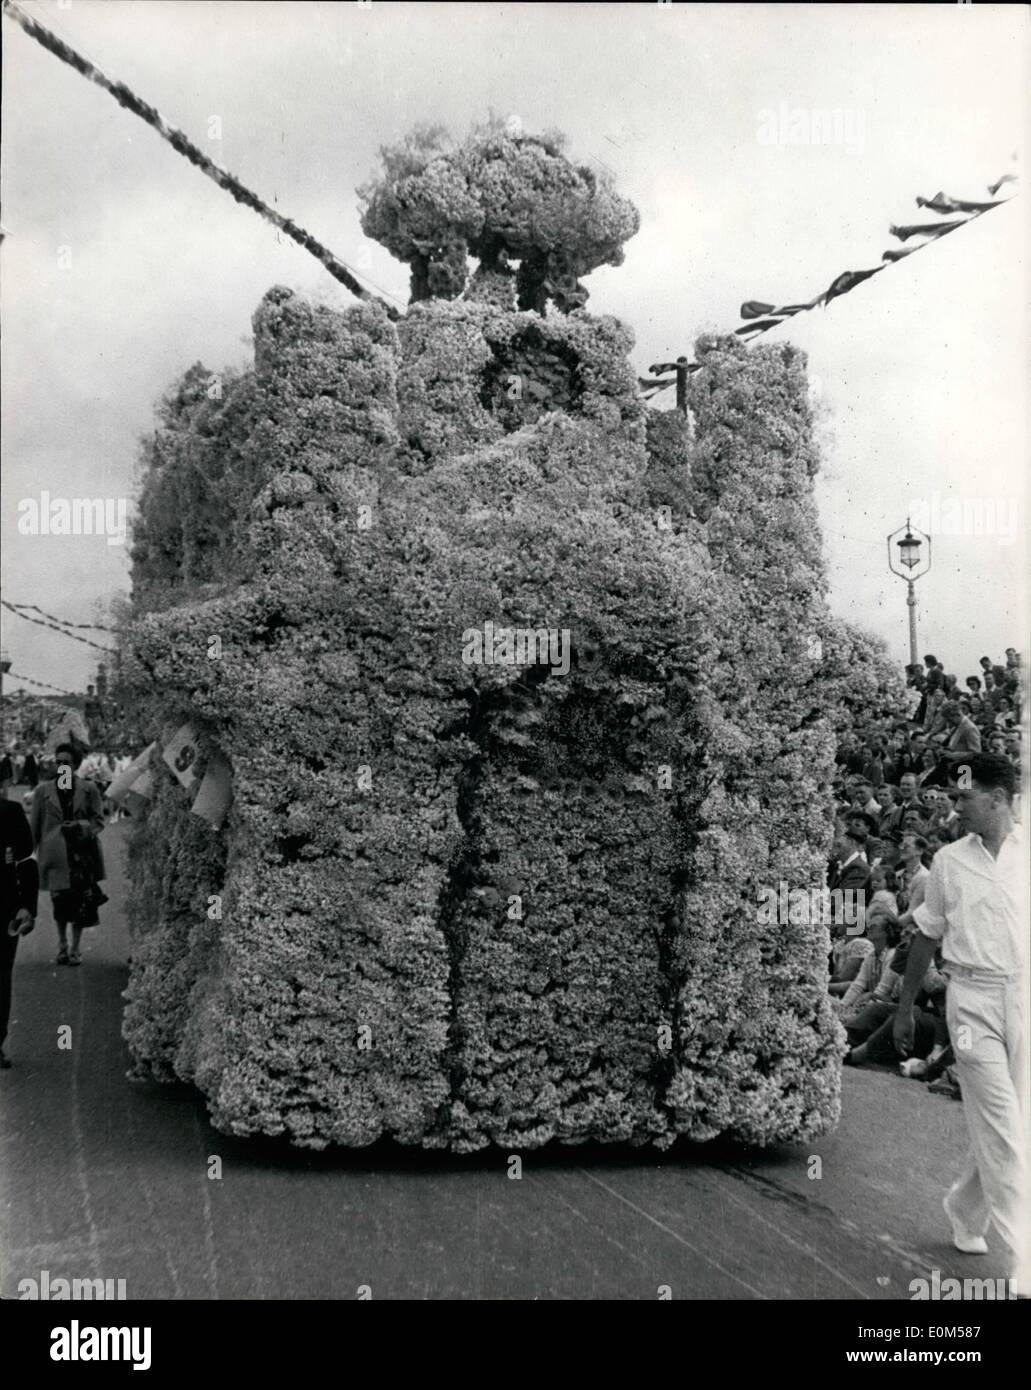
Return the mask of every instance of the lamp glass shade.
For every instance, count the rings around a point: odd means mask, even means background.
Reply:
[[[900,562],[906,567],[912,569],[919,563],[921,542],[907,531],[906,536],[897,542],[900,552]]]

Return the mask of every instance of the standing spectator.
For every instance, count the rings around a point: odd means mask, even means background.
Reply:
[[[947,764],[956,765],[968,761],[970,757],[981,751],[981,733],[971,720],[963,714],[958,703],[950,700],[943,707],[943,718],[949,732],[942,751],[941,756]]]
[[[960,815],[969,834],[936,855],[923,903],[919,908],[893,1032],[896,1049],[905,1057],[913,1050],[913,1001],[939,941],[949,982],[946,1007],[949,1035],[953,1039],[964,1110],[972,1147],[962,1171],[943,1201],[957,1248],[967,1253],[987,1253],[985,1231],[993,1221],[1010,1250],[1014,1282],[1019,1293],[1031,1294],[1031,1228],[1028,1224],[1029,1139],[1025,1115],[1027,1085],[1025,972],[1027,927],[1022,908],[1026,888],[1027,844],[1013,817],[1014,773],[1006,758],[980,754],[971,760],[971,787],[960,792]]]
[[[26,755],[21,774],[22,784],[32,789],[38,785],[39,779],[38,759],[31,750]]]
[[[994,664],[989,656],[982,656],[978,661],[985,679],[992,672]]]
[[[935,667],[929,671],[927,679],[927,696],[924,720],[922,731],[927,738],[933,738],[943,728],[940,716],[940,710],[945,701],[942,674],[939,668]]]
[[[36,861],[31,857],[33,848],[31,831],[23,809],[17,802],[4,799],[0,801],[0,839],[2,843],[2,910],[0,914],[0,1069],[8,1069],[11,1064],[4,1050],[11,1007],[13,968],[19,939],[33,930],[36,915],[39,879]]]
[[[55,751],[56,775],[40,784],[33,793],[29,819],[38,856],[41,887],[51,893],[53,911],[59,937],[58,964],[81,965],[80,942],[82,929],[98,924],[97,908],[105,899],[98,886],[106,875],[98,837],[105,825],[101,795],[96,785],[75,775],[82,762],[82,755],[71,743],[62,743]],[[72,928],[72,945],[68,949],[67,928]]]

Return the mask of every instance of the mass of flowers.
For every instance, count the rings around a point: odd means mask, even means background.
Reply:
[[[125,1034],[141,1071],[193,1081],[207,1096],[215,1125],[234,1134],[284,1135],[301,1146],[366,1145],[381,1137],[455,1151],[601,1140],[668,1145],[679,1135],[766,1143],[814,1135],[837,1121],[842,1032],[826,993],[827,927],[758,924],[755,901],[763,883],[822,884],[833,825],[831,783],[853,633],[829,619],[813,488],[816,466],[803,356],[788,347],[747,348],[735,339],[701,339],[687,419],[653,415],[640,399],[625,326],[560,304],[515,306],[497,291],[498,256],[478,278],[419,299],[396,325],[375,303],[337,312],[276,287],[254,314],[254,367],[212,400],[201,367],[166,403],[144,486],[134,562],[136,610],[123,677],[156,732],[189,723],[203,750],[232,764],[234,806],[221,831],[190,815],[190,798],[166,770],[132,848],[134,946]],[[614,256],[637,217],[565,162],[556,144],[494,133],[453,152],[426,140],[395,156],[367,207],[368,228],[401,255],[435,257],[442,218],[476,255],[490,235],[523,262],[566,250],[577,274]],[[463,661],[469,630],[565,633],[569,666]],[[219,499],[218,532],[194,555],[184,537],[191,504],[171,505],[202,472]]]
[[[412,300],[458,297],[466,286],[470,255],[496,282],[509,278],[518,291],[520,307],[542,313],[548,299],[564,312],[582,306],[588,296],[578,279],[603,264],[622,264],[624,243],[639,230],[639,218],[635,206],[615,192],[605,171],[575,165],[565,157],[561,135],[528,135],[494,121],[474,130],[462,144],[455,144],[441,128],[419,128],[398,147],[381,150],[383,173],[359,191],[364,203],[362,230],[411,266]]]

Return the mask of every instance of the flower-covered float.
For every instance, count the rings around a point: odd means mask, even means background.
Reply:
[[[668,1146],[679,1135],[767,1144],[815,1135],[838,1119],[840,1032],[826,998],[827,928],[817,923],[762,924],[756,906],[762,888],[822,884],[830,835],[829,780],[846,691],[883,682],[876,650],[856,664],[856,636],[829,617],[812,482],[817,469],[803,357],[787,345],[750,350],[734,339],[700,339],[687,417],[650,411],[640,399],[626,327],[585,311],[580,275],[620,259],[637,213],[602,180],[567,161],[558,140],[487,127],[457,146],[426,130],[384,156],[384,176],[364,190],[364,229],[412,265],[412,304],[396,322],[376,302],[336,311],[273,288],[254,313],[254,368],[218,377],[195,366],[166,400],[148,455],[134,544],[134,621],[124,655],[123,686],[157,730],[189,725],[202,754],[231,766],[233,806],[220,830],[193,814],[179,781],[156,758],[149,803],[131,842],[133,959],[124,1029],[139,1073],[196,1083],[224,1131],[286,1136],[298,1146],[366,1145],[380,1138],[455,1151],[599,1140]]]

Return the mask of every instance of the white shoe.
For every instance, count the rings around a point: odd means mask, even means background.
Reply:
[[[983,1236],[970,1233],[958,1223],[950,1208],[948,1194],[946,1194],[942,1204],[951,1226],[953,1242],[956,1249],[967,1254],[988,1254],[987,1242]]]
[[[899,1064],[900,1075],[911,1078],[919,1078],[925,1076],[928,1069],[928,1065],[926,1061],[922,1059],[911,1058]]]

